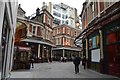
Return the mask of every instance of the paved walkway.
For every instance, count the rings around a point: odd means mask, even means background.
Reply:
[[[57,62],[53,62],[51,63],[37,63],[33,65],[36,66],[32,69],[28,70],[23,70],[15,71],[11,72],[11,78],[117,78],[109,75],[107,75],[101,74],[92,70],[88,69],[85,69],[84,71],[83,66],[80,66],[80,73],[76,74],[75,75],[74,68],[74,64],[73,66],[72,62],[62,63]]]

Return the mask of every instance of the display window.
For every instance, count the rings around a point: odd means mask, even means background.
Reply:
[[[96,47],[100,47],[100,36],[98,34],[96,37]]]
[[[92,38],[90,38],[89,41],[89,49],[92,49]]]
[[[93,37],[89,39],[89,49],[99,48],[100,46],[100,40],[99,35],[95,35],[97,36],[93,36]]]
[[[95,35],[92,39],[92,48],[96,48],[96,37]]]

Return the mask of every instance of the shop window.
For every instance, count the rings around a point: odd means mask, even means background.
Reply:
[[[95,35],[92,39],[92,48],[96,48],[97,44],[96,46],[96,37]]]
[[[90,38],[89,41],[89,49],[92,49],[92,38]]]
[[[96,47],[100,47],[100,36],[98,34],[96,37]]]
[[[100,38],[99,37],[101,36],[97,35],[92,37],[89,39],[89,49],[99,48],[100,46]]]
[[[27,52],[21,52],[21,57],[20,61],[26,61],[28,55]]]

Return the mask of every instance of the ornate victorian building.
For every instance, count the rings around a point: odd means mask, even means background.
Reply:
[[[60,25],[53,28],[53,39],[54,45],[55,45],[57,46],[53,48],[53,51],[55,60],[60,60],[60,57],[65,57],[69,60],[72,60],[72,56],[76,55],[80,55],[80,51],[81,49],[74,45],[74,40],[76,36],[78,36],[79,33],[80,35],[80,29],[71,27],[64,24],[62,25]]]

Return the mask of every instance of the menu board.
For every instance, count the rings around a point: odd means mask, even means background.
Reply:
[[[94,49],[96,50],[91,50],[91,61],[94,62],[100,62],[100,49]]]

